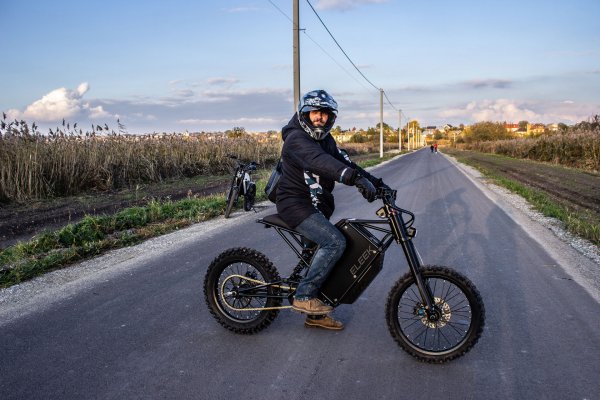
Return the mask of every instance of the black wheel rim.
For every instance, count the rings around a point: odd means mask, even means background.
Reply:
[[[466,294],[454,283],[444,278],[430,277],[427,281],[435,301],[435,310],[428,312],[421,299],[417,286],[414,282],[402,292],[398,302],[397,313],[397,320],[401,333],[409,344],[423,352],[433,354],[441,354],[450,352],[458,347],[467,340],[473,321],[472,307]]]
[[[219,307],[225,316],[233,320],[239,322],[248,322],[257,318],[262,311],[261,309],[267,306],[267,288],[252,281],[259,281],[264,282],[265,280],[259,270],[250,264],[243,262],[237,262],[228,265],[220,274],[215,288],[216,299]],[[249,279],[242,278],[247,276]]]

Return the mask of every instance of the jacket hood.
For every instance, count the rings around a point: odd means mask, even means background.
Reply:
[[[296,130],[300,130],[303,132],[305,132],[301,125],[300,125],[297,114],[296,112],[286,126],[285,125],[282,129],[282,139],[285,141],[287,137],[292,131]]]

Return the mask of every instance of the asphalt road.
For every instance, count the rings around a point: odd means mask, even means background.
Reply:
[[[273,261],[282,275],[290,272],[296,259],[275,232],[253,222],[256,217],[275,212],[271,206],[256,214],[237,212],[228,220],[221,219],[155,240],[156,244],[121,250],[93,262],[111,264],[91,279],[46,294],[34,305],[24,306],[17,315],[0,322],[0,399],[311,399],[600,399],[600,316],[598,302],[536,241],[441,154],[431,154],[428,149],[398,158],[371,171],[399,190],[398,205],[415,212],[418,235],[414,240],[426,264],[450,265],[468,276],[478,288],[486,305],[486,327],[478,344],[465,356],[442,366],[420,363],[401,350],[389,335],[384,316],[385,301],[392,284],[408,270],[401,250],[392,246],[386,255],[383,271],[355,304],[338,307],[335,314],[346,323],[346,330],[335,332],[303,328],[303,316],[284,310],[269,328],[253,336],[236,335],[222,328],[210,315],[203,300],[202,284],[206,267],[215,256],[230,246],[256,247]],[[372,218],[379,205],[366,203],[353,187],[340,187],[335,190],[338,208],[332,220],[344,217]]]

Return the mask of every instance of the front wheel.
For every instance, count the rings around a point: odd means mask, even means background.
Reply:
[[[239,185],[232,185],[228,194],[227,199],[227,204],[225,214],[225,218],[228,218],[230,215],[234,205],[236,203],[239,196]]]
[[[279,287],[274,284],[280,280],[277,270],[267,257],[255,250],[246,248],[233,248],[223,252],[213,260],[208,268],[204,282],[204,291],[205,299],[211,313],[222,326],[234,332],[244,334],[251,334],[256,333],[270,325],[277,315],[282,302],[279,292]]]
[[[462,356],[474,346],[483,331],[485,312],[483,301],[476,287],[467,278],[450,268],[437,266],[424,266],[421,271],[424,282],[428,286],[435,303],[432,310],[428,310],[421,297],[413,275],[409,273],[400,278],[389,293],[386,308],[386,317],[389,330],[396,342],[407,352],[419,360],[432,363],[443,363]]]

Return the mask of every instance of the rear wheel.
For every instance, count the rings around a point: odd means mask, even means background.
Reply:
[[[425,266],[421,271],[425,284],[429,287],[435,303],[432,310],[428,310],[423,302],[412,274],[408,273],[398,280],[388,296],[386,308],[386,317],[389,330],[396,342],[408,353],[422,361],[434,363],[443,363],[463,355],[473,347],[478,340],[483,330],[485,315],[484,305],[481,297],[475,286],[467,278],[450,268],[437,266]]]
[[[255,202],[256,188],[255,184],[253,182],[249,182],[247,187],[246,192],[244,195],[244,199],[243,206],[245,211],[250,211],[254,205]]]
[[[266,256],[256,250],[245,248],[234,248],[225,251],[215,258],[208,268],[204,282],[204,291],[205,299],[211,313],[220,324],[226,328],[237,333],[246,334],[256,333],[267,327],[277,317],[279,310],[275,307],[281,307],[281,298],[273,297],[278,295],[279,289],[269,284],[280,280],[279,275],[276,269]]]

